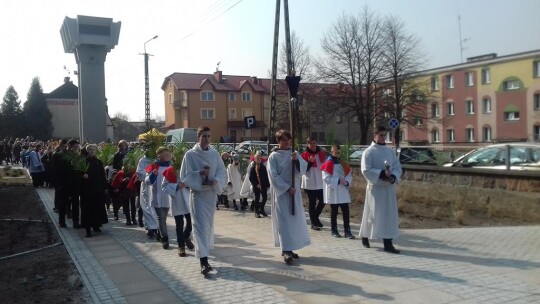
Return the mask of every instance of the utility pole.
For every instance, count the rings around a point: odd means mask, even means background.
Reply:
[[[150,42],[150,41],[155,39],[159,37],[156,34],[155,36],[148,40],[144,43],[144,54],[145,74],[145,121],[147,130],[148,132],[151,128],[150,121],[150,108],[149,87],[149,77],[148,64],[149,56],[152,56],[146,52],[146,43]]]
[[[461,18],[459,14],[458,16],[458,23],[459,31],[460,49],[461,63],[463,63],[463,52],[465,48],[463,45],[463,43],[468,41],[470,39],[466,38],[464,39],[462,38],[461,23]]]
[[[269,129],[268,138],[269,142],[274,142],[275,131],[276,111],[276,103],[277,90],[276,86],[277,80],[277,60],[278,54],[279,34],[280,12],[280,6],[281,0],[276,0],[276,11],[275,15],[274,36],[273,44],[272,65],[271,88],[271,96],[270,115],[270,119],[269,121],[270,125]]]

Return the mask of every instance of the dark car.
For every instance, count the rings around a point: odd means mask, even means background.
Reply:
[[[400,164],[430,165],[438,165],[434,151],[428,147],[398,147],[399,156]]]

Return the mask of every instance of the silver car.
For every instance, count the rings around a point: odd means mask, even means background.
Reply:
[[[515,170],[529,170],[540,171],[540,144],[532,143],[507,143],[503,144],[496,144],[483,147],[466,154],[454,161],[443,166],[447,167],[480,168],[506,170],[506,169]]]

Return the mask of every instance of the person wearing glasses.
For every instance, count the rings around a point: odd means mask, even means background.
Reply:
[[[361,172],[367,181],[365,201],[360,231],[363,247],[370,248],[369,240],[374,238],[383,239],[384,247],[384,251],[396,254],[401,253],[392,245],[392,240],[399,236],[397,198],[396,187],[400,180],[402,170],[399,159],[393,149],[387,146],[385,140],[387,133],[385,126],[379,126],[376,130],[372,144],[364,151],[361,161]]]

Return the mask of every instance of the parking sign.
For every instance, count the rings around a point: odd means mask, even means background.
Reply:
[[[397,129],[398,128],[400,123],[399,124],[399,120],[395,118],[391,118],[388,122],[389,127],[393,130]]]

